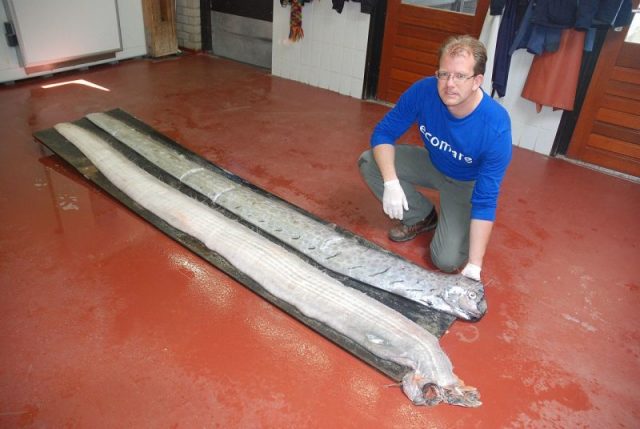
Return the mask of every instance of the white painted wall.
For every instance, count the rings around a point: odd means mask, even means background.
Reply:
[[[147,52],[146,47],[141,0],[117,0],[118,14],[123,50],[116,53],[115,59],[118,60],[145,55]],[[111,62],[113,59],[106,60],[83,64],[54,70],[55,71],[46,71],[27,75],[25,71],[20,65],[16,48],[8,46],[6,39],[3,34],[0,38],[0,82],[8,82],[41,75],[49,74],[92,65]],[[4,3],[0,1],[0,22],[7,22],[7,15],[5,9]]]
[[[332,9],[332,3],[328,0],[314,1],[304,5],[302,12],[302,26],[304,33],[304,38],[294,44],[288,40],[289,31],[290,7],[282,7],[279,0],[274,0],[272,63],[272,74],[336,92],[358,98],[362,97],[370,15],[360,12],[360,3],[346,1],[341,15]]]
[[[534,56],[525,50],[517,50],[512,58],[507,87],[505,97],[497,100],[509,111],[512,123],[512,140],[514,145],[546,155],[550,154],[562,114],[562,110],[553,111],[550,107],[544,106],[539,114],[537,113],[535,103],[520,97]]]
[[[521,97],[522,90],[525,84],[534,56],[522,49],[515,52],[512,57],[505,96],[498,100],[510,113],[512,124],[512,139],[514,145],[535,151],[546,155],[550,154],[551,150],[563,111],[555,111],[548,107],[543,107],[540,113],[536,113],[536,108],[534,103]],[[481,34],[479,39],[487,46],[488,58],[483,89],[490,94],[492,88],[491,79],[497,35],[501,20],[501,16],[492,16],[487,13]]]
[[[361,99],[364,75],[370,16],[360,12],[360,4],[355,2],[346,2],[342,15],[332,10],[330,1],[315,1],[304,6],[302,13],[302,26],[306,36],[303,40],[295,43],[288,42],[290,8],[281,8],[279,0],[274,0],[272,67],[272,74]],[[524,50],[519,50],[513,55],[506,95],[498,101],[509,111],[512,122],[513,144],[546,155],[550,153],[563,111],[554,111],[548,107],[543,107],[541,112],[537,114],[535,104],[520,96],[526,80],[533,56]],[[492,26],[496,33],[499,23],[499,17],[488,17],[485,27]],[[490,93],[490,76],[487,76],[488,86],[484,86],[485,90]]]

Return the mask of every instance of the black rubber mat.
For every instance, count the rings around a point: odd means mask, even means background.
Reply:
[[[221,256],[207,248],[197,239],[174,228],[152,213],[140,206],[117,188],[99,172],[93,164],[71,143],[52,128],[34,133],[35,138],[107,193],[172,238],[262,297],[332,341],[395,380],[400,381],[407,369],[395,363],[381,359],[351,340],[325,325],[303,315],[293,306],[277,298],[269,293],[256,282],[239,271]],[[74,122],[74,124],[92,131],[147,172],[185,194],[205,204],[253,230],[301,257],[308,263],[336,279],[346,286],[359,290],[402,314],[439,338],[449,327],[456,317],[420,305],[404,298],[359,282],[351,278],[331,271],[259,229],[251,225],[214,203],[205,196],[186,186],[163,170],[154,165],[131,149],[96,126],[86,118]],[[323,220],[238,177],[195,154],[122,110],[116,109],[106,113],[177,151],[190,160],[207,169],[214,171],[267,197],[278,201],[319,222],[328,224]],[[362,244],[371,248],[380,249],[380,247],[344,229],[336,227],[339,232],[357,240]]]

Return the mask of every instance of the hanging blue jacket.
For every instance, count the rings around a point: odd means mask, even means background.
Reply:
[[[519,27],[523,19],[528,4],[528,0],[495,0],[491,2],[491,13],[498,12],[498,14],[502,12],[502,7],[506,5],[499,29],[497,38],[492,76],[492,89],[501,97],[505,97],[512,52],[510,51]]]
[[[550,28],[560,28],[558,29],[572,28],[576,21],[576,16],[579,3],[575,0],[535,0],[535,5],[531,22],[535,24]]]
[[[603,0],[598,2],[599,4],[594,19],[594,23],[598,24],[601,23],[605,24],[611,27],[625,27],[630,25],[633,18],[633,13],[632,11],[633,7],[632,0],[615,0],[605,1]]]
[[[371,14],[375,8],[378,0],[350,0],[361,3],[361,13]],[[332,0],[332,8],[338,12],[338,13],[342,13],[344,6],[345,0]]]

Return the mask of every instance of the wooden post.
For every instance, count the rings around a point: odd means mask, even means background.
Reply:
[[[159,57],[174,54],[178,52],[178,47],[176,29],[176,17],[175,0],[142,0],[145,30],[145,34],[148,53],[151,57]]]

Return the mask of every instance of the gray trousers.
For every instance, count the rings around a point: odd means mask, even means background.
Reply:
[[[471,197],[476,181],[460,181],[445,176],[432,165],[428,151],[424,147],[413,145],[395,145],[395,169],[408,202],[409,210],[404,212],[403,224],[412,225],[424,219],[434,208],[434,204],[417,191],[415,185],[437,190],[440,194],[440,207],[438,223],[430,248],[432,262],[444,272],[452,272],[461,267],[468,259]],[[358,164],[362,177],[378,199],[382,200],[384,187],[382,177],[371,150],[367,150],[360,156]]]

